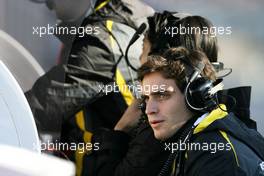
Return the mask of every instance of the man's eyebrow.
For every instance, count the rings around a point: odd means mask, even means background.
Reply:
[[[164,94],[169,93],[173,93],[173,91],[169,91],[167,90],[163,91],[165,90],[160,91],[162,90],[159,91],[151,92],[150,96],[151,95],[158,95],[163,94],[166,93]]]

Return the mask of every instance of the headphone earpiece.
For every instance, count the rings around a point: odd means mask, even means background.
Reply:
[[[197,112],[206,112],[210,111],[216,107],[217,106],[216,95],[215,93],[213,94],[210,93],[214,86],[212,80],[207,79],[203,77],[197,77],[193,82],[189,82],[185,90],[185,100],[187,105],[190,110]]]

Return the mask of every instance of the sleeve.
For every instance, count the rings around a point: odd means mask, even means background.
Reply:
[[[93,150],[92,154],[86,157],[86,166],[90,168],[88,169],[84,169],[83,172],[89,172],[87,173],[82,173],[82,175],[96,175],[100,176],[109,175],[114,175],[114,171],[119,162],[120,162],[125,155],[128,149],[128,147],[130,136],[125,133],[121,131],[117,131],[104,129],[99,129],[101,130],[98,130],[93,133],[92,142],[95,146],[96,143],[98,146],[98,150]]]
[[[156,176],[160,171],[164,163],[168,156],[168,153],[165,152],[163,145],[159,141],[155,139],[152,131],[150,127],[148,127],[138,133],[134,139],[128,140],[129,136],[123,132],[119,131],[105,132],[99,138],[95,136],[93,142],[97,140],[101,141],[99,150],[93,153],[95,165],[94,173],[90,174],[91,175],[103,176],[107,175],[124,176],[136,176],[141,175]]]
[[[27,91],[25,94],[35,118],[37,126],[39,131],[60,131],[63,118],[66,119],[70,117],[77,112],[86,104],[94,101],[99,98],[103,96],[98,87],[103,87],[104,85],[102,82],[93,80],[89,81],[87,84],[80,82],[64,83],[66,66],[60,65],[54,67],[44,75],[37,80],[33,86],[31,90]]]
[[[36,81],[31,90],[25,93],[25,95],[29,103],[35,118],[39,131],[60,131],[61,123],[66,119],[71,117],[81,109],[85,105],[93,102],[105,95],[106,94],[101,91],[106,84],[113,84],[114,68],[115,61],[112,49],[111,50],[109,35],[101,25],[98,34],[85,35],[84,37],[76,37],[73,44],[68,60],[67,64],[55,66]],[[87,23],[85,20],[83,26]]]

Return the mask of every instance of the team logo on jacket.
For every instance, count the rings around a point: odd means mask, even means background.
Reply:
[[[262,171],[264,171],[264,162],[262,162],[259,164]]]

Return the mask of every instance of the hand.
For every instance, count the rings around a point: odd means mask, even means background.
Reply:
[[[133,102],[127,109],[121,118],[116,125],[114,129],[114,130],[125,131],[123,132],[128,132],[138,124],[140,117],[142,113],[140,109],[138,107],[140,103],[140,100],[136,99]]]

